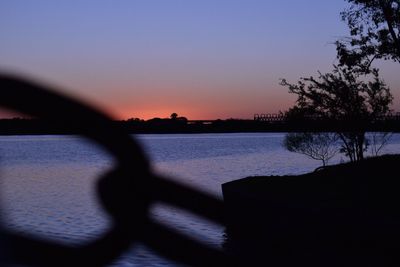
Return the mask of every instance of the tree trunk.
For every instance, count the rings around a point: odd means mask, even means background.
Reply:
[[[358,161],[360,161],[364,159],[364,148],[365,138],[365,134],[363,131],[362,133],[358,133],[355,138],[356,140],[356,145],[355,143],[356,149],[357,162]]]
[[[395,23],[393,20],[393,12],[390,6],[382,0],[379,1],[379,2],[384,16],[388,27],[389,32],[392,38],[396,49],[396,53],[400,60],[400,41],[398,36],[397,36],[393,27],[393,23],[394,25]]]
[[[342,141],[344,145],[345,152],[348,156],[351,162],[355,161],[354,154],[352,151],[352,148],[351,148],[349,143],[348,143],[344,134],[343,133],[339,133],[339,137]]]

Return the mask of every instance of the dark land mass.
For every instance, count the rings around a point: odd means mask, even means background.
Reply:
[[[279,176],[251,177],[223,184],[223,193],[227,211],[227,223],[225,249],[236,258],[239,266],[391,266],[400,266],[399,250],[400,230],[400,181],[399,177],[400,155],[386,155],[380,157],[367,159],[360,162],[335,165],[308,174],[293,176]]]
[[[157,118],[145,121],[138,119],[133,119],[121,121],[114,121],[112,125],[129,134],[142,134],[151,133],[155,134],[168,133],[222,133],[245,132],[292,132],[315,131],[330,131],[347,130],[352,131],[358,128],[366,129],[368,131],[381,131],[400,132],[400,118],[396,117],[396,119],[360,123],[359,121],[339,121],[317,120],[266,121],[233,119],[221,120],[190,120],[178,118],[179,119],[163,119]],[[79,121],[78,117],[76,121],[48,121],[37,119],[21,119],[0,119],[0,135],[48,134],[80,134],[75,130],[70,130],[77,128],[70,126],[77,123],[84,124],[86,122]]]

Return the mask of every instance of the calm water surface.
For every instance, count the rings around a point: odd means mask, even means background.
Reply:
[[[1,207],[5,224],[16,231],[25,232],[66,243],[77,243],[87,241],[97,236],[107,229],[109,221],[107,216],[98,205],[94,188],[96,180],[101,174],[113,166],[113,159],[101,149],[77,136],[0,136],[0,145]],[[243,134],[143,135],[137,136],[157,172],[170,176],[181,182],[221,197],[221,183],[256,175],[279,175],[304,173],[314,170],[320,163],[298,154],[288,152],[281,147],[284,134],[278,133],[247,133]],[[173,207],[159,205],[152,208],[152,217],[212,246],[219,247],[223,239],[223,228]],[[146,247],[140,245],[134,247],[115,262],[112,266],[178,266],[175,263],[159,257]],[[395,134],[382,153],[400,153],[400,134]],[[331,163],[337,163],[346,159],[338,155]]]

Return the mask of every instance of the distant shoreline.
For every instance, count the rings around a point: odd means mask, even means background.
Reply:
[[[284,121],[274,121],[270,122],[254,120],[228,119],[226,120],[185,120],[157,119],[147,120],[147,121],[135,119],[120,121],[113,121],[110,125],[129,134],[188,134],[211,133],[238,133],[261,132],[299,132],[322,131],[326,132],[343,131],[356,131],[355,124],[349,121],[340,122],[336,121],[310,120]],[[77,127],[69,127],[76,123],[85,124],[81,121],[71,122],[47,121],[36,119],[17,119],[0,119],[0,135],[57,135],[59,134],[68,135],[81,134],[78,132],[69,130]],[[382,121],[365,124],[362,127],[368,131],[400,132],[400,120],[392,120],[390,121]]]

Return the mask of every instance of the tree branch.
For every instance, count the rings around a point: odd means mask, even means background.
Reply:
[[[383,12],[388,28],[389,31],[397,49],[396,53],[400,60],[400,42],[398,37],[395,32],[392,23],[393,25],[393,20],[391,7],[388,7],[384,0],[379,0],[380,6]]]

